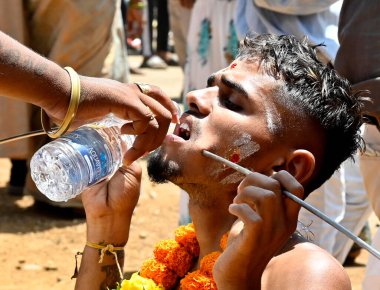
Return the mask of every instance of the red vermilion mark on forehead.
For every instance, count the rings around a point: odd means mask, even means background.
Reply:
[[[230,69],[234,69],[237,65],[236,63],[232,63],[230,66]]]

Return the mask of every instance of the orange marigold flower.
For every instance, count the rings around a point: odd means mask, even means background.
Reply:
[[[201,261],[200,262],[200,272],[204,275],[209,277],[213,277],[212,273],[213,267],[217,258],[220,256],[221,252],[215,251],[203,257]]]
[[[140,271],[140,276],[154,280],[156,284],[161,285],[166,289],[171,289],[176,284],[177,280],[177,276],[174,272],[169,269],[162,263],[152,258],[147,260],[142,264]]]
[[[184,226],[182,226],[178,227],[175,232],[175,240],[184,247],[191,254],[195,257],[199,257],[199,251],[200,251],[198,242],[196,237],[196,233],[194,227],[192,223],[189,224]]]
[[[199,270],[192,272],[185,276],[180,282],[182,290],[200,290],[198,289],[207,290],[217,290],[217,288],[214,280],[211,278],[201,274],[202,273]]]
[[[174,240],[163,240],[157,243],[155,248],[153,252],[156,259],[166,265],[170,269],[175,272],[178,276],[183,277],[189,270],[193,263],[193,258],[190,253],[187,252],[186,249]]]
[[[222,237],[220,241],[220,248],[224,251],[226,248],[227,247],[227,243],[229,232],[225,233]]]

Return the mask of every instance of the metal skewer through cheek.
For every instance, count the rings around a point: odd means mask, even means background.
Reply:
[[[326,215],[317,209],[307,203],[301,199],[291,193],[287,191],[283,190],[282,192],[283,194],[309,211],[341,232],[349,238],[353,240],[356,244],[365,249],[369,252],[374,256],[380,260],[380,252],[368,244],[358,237],[341,225],[331,219]],[[245,175],[252,173],[251,171],[239,165],[206,150],[203,150],[203,155],[210,158],[220,162],[228,166]]]

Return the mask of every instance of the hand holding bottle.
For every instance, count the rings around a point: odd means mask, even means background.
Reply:
[[[136,162],[129,166],[120,168],[109,181],[104,181],[85,191],[82,195],[82,200],[86,213],[87,235],[87,241],[92,243],[109,245],[110,244],[116,247],[124,247],[128,240],[130,227],[133,211],[137,203],[140,191],[141,173],[141,169]],[[86,246],[83,252],[80,269],[76,283],[75,289],[99,289],[101,285],[111,286],[116,282],[119,275],[115,257],[107,252],[104,256],[102,263],[99,263],[99,250],[91,247]],[[123,268],[124,256],[124,251],[117,251],[119,265]]]
[[[80,101],[77,113],[70,129],[101,119],[109,113],[113,113],[119,118],[132,121],[132,125],[123,128],[122,132],[131,134],[139,135],[133,147],[125,157],[126,163],[130,163],[159,146],[164,139],[171,120],[176,122],[176,108],[171,102],[169,97],[156,86],[147,86],[149,89],[142,92],[136,84],[126,84],[109,79],[80,76]],[[71,80],[67,71],[55,63],[34,52],[15,40],[0,31],[0,70],[2,74],[0,80],[0,95],[17,99],[36,105],[44,109],[50,118],[58,124],[64,119],[70,103]],[[154,120],[150,117],[154,114]]]
[[[142,172],[139,164],[135,162],[127,167],[120,167],[109,181],[102,182],[95,185],[82,193],[82,200],[84,208],[86,212],[86,219],[88,228],[87,237],[87,241],[97,242],[104,241],[118,246],[125,245],[128,239],[129,229],[133,211],[137,203],[140,194],[141,176]]]
[[[81,84],[81,98],[77,114],[72,124],[73,129],[77,127],[95,120],[99,120],[110,112],[122,119],[131,121],[121,129],[122,134],[138,135],[137,139],[133,146],[124,157],[124,163],[129,164],[145,154],[157,148],[162,142],[167,132],[170,122],[177,122],[178,118],[177,108],[166,94],[159,87],[144,84],[144,93],[141,90],[138,84],[125,84],[112,80],[80,76]],[[53,120],[62,120],[67,109],[67,103],[54,106],[51,110],[46,109],[46,111]]]

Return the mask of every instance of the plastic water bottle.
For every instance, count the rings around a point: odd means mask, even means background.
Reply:
[[[94,123],[85,125],[72,132],[61,137],[41,147],[33,156],[30,163],[31,171],[31,176],[37,187],[40,191],[50,199],[54,201],[65,201],[76,196],[90,186],[114,174],[121,165],[123,153],[133,144],[136,136],[130,135],[121,135],[120,130],[121,126],[127,122],[112,115],[108,115],[105,119]]]

